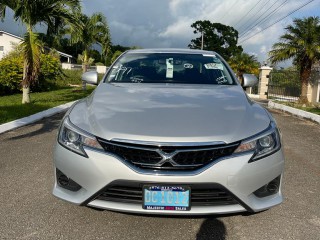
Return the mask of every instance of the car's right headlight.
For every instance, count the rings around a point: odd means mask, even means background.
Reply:
[[[88,133],[80,129],[71,123],[69,116],[65,117],[61,126],[58,137],[58,141],[61,145],[70,150],[83,156],[87,157],[87,155],[83,147],[87,147],[98,150],[103,150],[102,146],[100,145],[95,136]]]
[[[234,153],[253,152],[253,155],[249,162],[252,162],[260,159],[272,154],[280,149],[281,145],[280,136],[279,132],[274,122],[271,122],[271,123],[268,129],[257,135],[245,140],[243,140]]]

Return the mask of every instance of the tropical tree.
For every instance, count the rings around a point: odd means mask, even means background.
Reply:
[[[1,0],[0,5],[0,18],[3,20],[5,16],[6,8],[11,8],[14,12],[14,18],[17,22],[19,20],[25,24],[27,30],[22,44],[24,63],[24,70],[22,82],[23,96],[22,103],[30,103],[30,86],[36,81],[40,67],[40,58],[43,48],[43,44],[39,39],[38,34],[34,32],[35,26],[40,23],[45,24],[51,28],[54,24],[54,19],[58,18],[71,23],[75,23],[72,11],[80,9],[79,0]]]
[[[308,85],[311,75],[312,66],[316,61],[320,59],[320,17],[307,17],[309,18],[298,19],[294,19],[293,24],[286,27],[286,33],[280,37],[280,41],[274,44],[271,51],[269,53],[270,58],[269,58],[272,63],[276,63],[290,59],[293,59],[294,63],[298,66],[301,84],[301,88],[300,103],[308,103],[307,94]]]
[[[108,54],[111,45],[110,38],[109,28],[106,19],[104,15],[100,13],[95,13],[90,17],[84,14],[80,14],[77,18],[80,26],[75,28],[71,27],[67,30],[71,35],[71,43],[75,44],[80,42],[84,50],[79,58],[82,62],[82,66],[83,72],[86,72],[92,60],[90,57],[90,51],[94,44],[97,44],[101,46],[103,54]],[[83,90],[85,90],[87,85],[83,81]]]
[[[245,73],[249,73],[257,75],[259,74],[259,68],[260,64],[257,60],[256,56],[247,54],[247,53],[242,52],[244,53],[238,54],[236,55],[231,57],[228,62],[231,67],[235,72],[237,76],[242,83],[243,80],[243,74]]]
[[[224,25],[220,23],[213,23],[207,20],[202,21],[197,21],[192,24],[191,27],[194,28],[194,34],[201,34],[201,36],[191,40],[191,43],[187,46],[192,49],[201,49],[202,44],[203,42],[203,49],[206,50],[215,51],[220,54],[227,60],[232,56],[240,53],[243,51],[242,47],[237,45],[238,41],[238,31],[230,26]]]
[[[115,60],[124,52],[122,52],[118,50],[113,54],[113,55],[111,59],[111,63],[115,62]]]
[[[94,44],[99,44],[101,47],[104,54],[107,54],[110,48],[110,37],[109,28],[106,19],[103,14],[99,13],[95,13],[90,17],[84,14],[80,14],[78,17],[78,21],[80,26],[75,28],[69,28],[69,32],[71,35],[71,43],[81,43],[84,50],[81,57],[82,61],[82,66],[83,72],[87,71],[90,62],[90,51]],[[83,87],[85,90],[85,83],[83,83]]]

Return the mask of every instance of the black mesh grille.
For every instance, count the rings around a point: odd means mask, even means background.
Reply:
[[[122,143],[107,141],[102,139],[98,139],[105,151],[114,154],[130,163],[143,168],[175,170],[197,169],[217,159],[231,155],[239,145],[239,143],[221,145],[205,146],[176,146],[178,147],[170,146],[162,147],[145,145],[141,145],[126,143]],[[163,154],[173,154],[170,160],[162,162],[164,159]]]
[[[162,158],[158,153],[153,150],[138,149],[130,147],[131,146],[120,146],[110,143],[106,142],[102,142],[102,146],[104,147],[105,151],[110,152],[124,159],[133,163],[142,164],[155,164],[159,162]]]
[[[229,205],[238,203],[222,186],[213,184],[190,184],[191,190],[191,206],[208,206]],[[100,200],[116,202],[131,203],[142,204],[142,184],[129,182],[128,183],[112,184],[111,186],[107,186],[99,195],[96,199]],[[159,185],[158,183],[154,185]]]
[[[182,165],[197,165],[195,164],[204,165],[208,163],[221,157],[222,157],[230,155],[233,153],[237,146],[233,147],[229,147],[214,149],[207,150],[189,151],[176,153],[178,154],[173,157],[173,159],[177,164]]]

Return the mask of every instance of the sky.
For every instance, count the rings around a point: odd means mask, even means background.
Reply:
[[[238,30],[240,35],[239,44],[243,46],[245,52],[256,55],[260,62],[264,62],[268,59],[268,54],[273,44],[278,41],[280,36],[285,32],[284,28],[291,23],[294,18],[300,18],[312,16],[320,16],[320,0],[314,0],[309,4],[289,16],[285,18],[284,17],[301,6],[309,2],[309,0],[207,0],[82,0],[83,12],[88,15],[98,12],[102,13],[106,16],[110,29],[113,44],[118,44],[126,46],[138,46],[144,48],[165,48],[169,47],[180,48],[186,48],[192,39],[199,36],[194,34],[190,25],[197,20],[208,20],[212,22],[219,22],[223,24],[231,26]],[[14,34],[21,35],[24,33],[24,27],[21,23],[12,21],[12,13],[9,12],[4,22],[0,22],[0,29]]]

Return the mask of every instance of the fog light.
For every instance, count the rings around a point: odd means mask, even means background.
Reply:
[[[81,189],[81,186],[68,177],[58,169],[56,169],[56,176],[57,182],[59,186],[68,190],[76,192],[77,191]]]
[[[57,178],[58,183],[62,186],[67,186],[69,183],[69,179],[66,175],[62,174]]]
[[[280,183],[281,176],[279,176],[267,184],[263,186],[254,192],[253,192],[255,196],[259,197],[260,198],[268,196],[275,194],[279,191]]]

